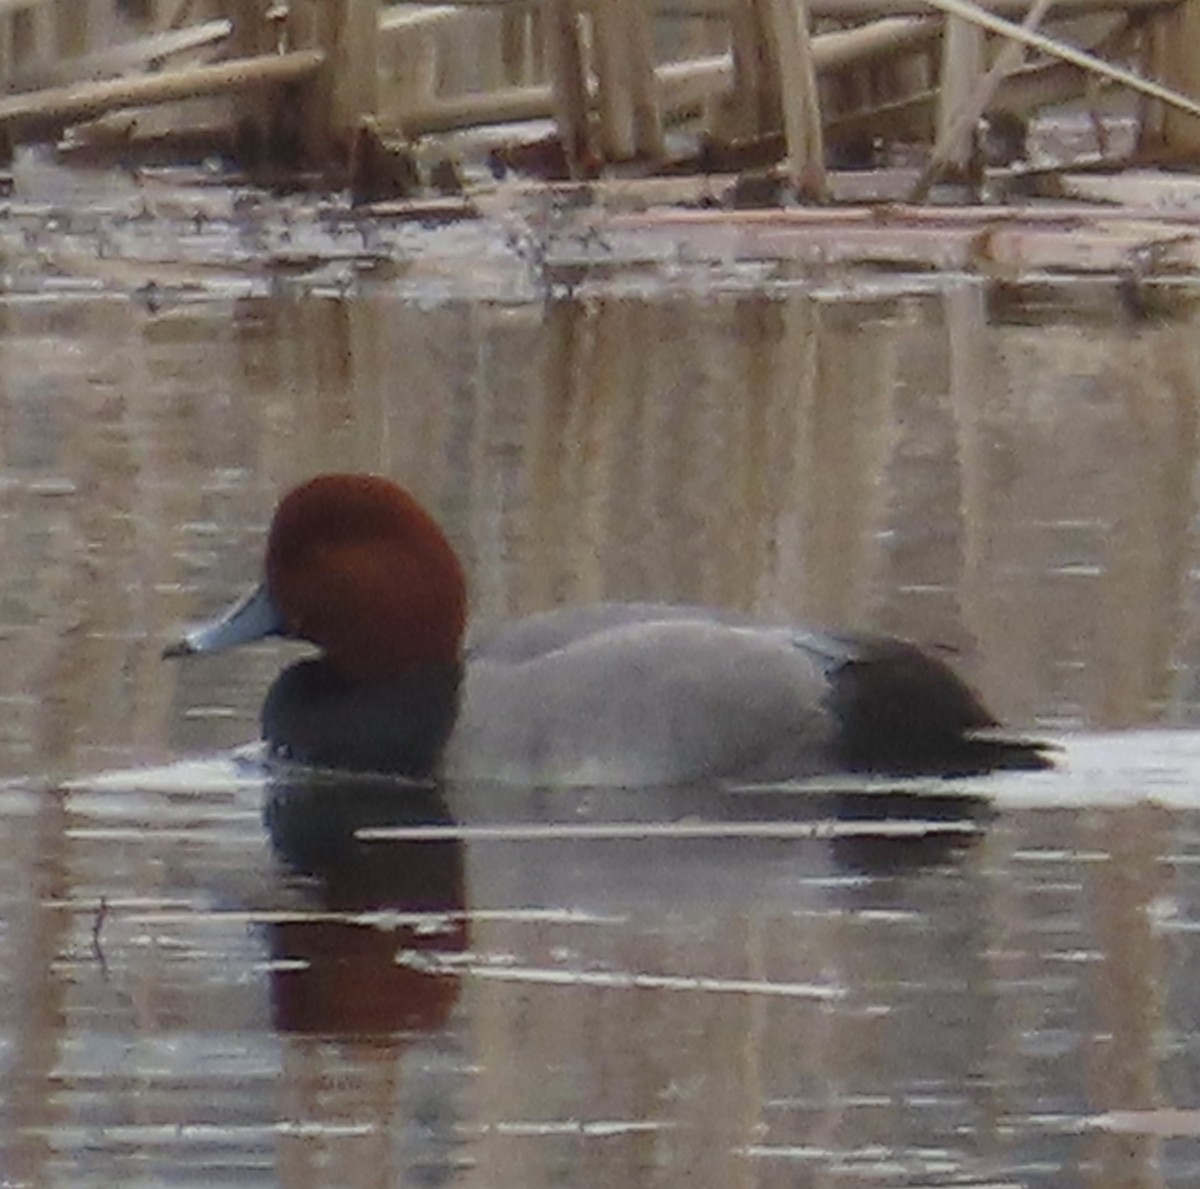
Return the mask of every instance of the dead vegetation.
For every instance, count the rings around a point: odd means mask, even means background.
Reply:
[[[436,5],[337,0],[0,0],[0,148],[49,141],[63,160],[143,171],[191,165],[196,178],[343,193],[374,217],[438,221],[478,217],[505,202],[574,210],[576,220],[686,241],[728,233],[757,252],[767,244],[787,258],[982,268],[1001,275],[1031,267],[1180,275],[1198,267],[1193,232],[1200,192],[1187,171],[1200,160],[1200,0],[996,0],[986,8],[966,0],[468,0]]]

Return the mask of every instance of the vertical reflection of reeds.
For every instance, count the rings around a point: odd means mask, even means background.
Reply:
[[[1185,322],[1164,328],[1165,341],[1155,357],[1170,394],[1171,414],[1176,430],[1169,466],[1164,469],[1162,491],[1165,532],[1164,582],[1170,586],[1176,601],[1160,625],[1163,665],[1153,707],[1175,726],[1194,718],[1200,699],[1193,676],[1200,651],[1200,622],[1196,614],[1196,524],[1200,489],[1197,485],[1200,457],[1200,344],[1195,316]]]
[[[1172,698],[1183,615],[1188,591],[1195,508],[1194,482],[1200,445],[1196,396],[1200,379],[1193,326],[1157,327],[1129,339],[1114,363],[1122,383],[1123,414],[1118,432],[1127,463],[1118,474],[1118,496],[1110,529],[1098,613],[1099,635],[1104,644],[1097,658],[1095,700],[1091,708],[1096,720],[1110,726],[1131,726],[1162,710]]]
[[[960,480],[962,528],[961,568],[957,588],[965,635],[971,646],[973,667],[982,685],[994,685],[995,671],[987,667],[1005,653],[1003,642],[987,635],[995,622],[990,596],[995,587],[992,575],[991,505],[993,476],[986,413],[991,400],[992,369],[988,346],[986,296],[982,285],[968,281],[948,288],[945,295],[945,323],[949,350],[948,373],[949,402],[956,434],[956,461]]]
[[[881,540],[889,498],[887,470],[895,438],[892,409],[896,362],[892,336],[886,327],[862,324],[862,308],[823,308],[813,332],[817,361],[811,424],[798,430],[809,465],[792,497],[806,521],[806,581],[803,598],[792,609],[819,622],[862,628],[870,626],[876,616],[877,582],[882,567]]]
[[[56,1116],[55,1097],[60,1085],[54,1075],[60,1064],[70,986],[55,971],[55,961],[69,948],[73,921],[69,913],[45,912],[37,901],[46,896],[61,896],[71,885],[72,846],[67,837],[68,818],[61,793],[50,793],[38,798],[36,810],[25,822],[12,816],[0,825],[0,844],[6,857],[4,877],[25,896],[36,899],[19,904],[9,891],[1,959],[4,963],[6,1008],[19,1026],[6,1026],[5,1081],[9,1090],[0,1101],[0,1133],[5,1136],[4,1174],[18,1182],[43,1183],[43,1170],[54,1158],[53,1146],[46,1137],[19,1144],[13,1141],[27,1130],[34,1136]]]
[[[1190,603],[1194,593],[1199,369],[1194,321],[1115,327],[1072,316],[1031,327],[997,321],[974,282],[932,299],[816,303],[810,295],[643,300],[596,296],[516,309],[456,304],[419,308],[394,296],[182,309],[154,319],[118,303],[6,308],[0,328],[0,644],[0,771],[57,775],[242,741],[280,657],[272,651],[172,667],[157,658],[169,623],[216,607],[257,574],[264,526],[278,492],[311,472],[338,466],[384,471],[413,486],[462,550],[485,618],[597,598],[649,597],[715,603],[951,639],[997,708],[1021,720],[1056,712],[1090,722],[1194,721],[1200,645]],[[1172,820],[1144,807],[1126,813],[1006,815],[967,861],[947,909],[945,866],[861,880],[816,856],[808,868],[696,862],[696,850],[569,848],[536,862],[516,843],[476,856],[470,893],[488,908],[608,906],[593,919],[482,921],[473,947],[535,965],[846,987],[846,1000],[469,981],[462,992],[475,1055],[468,1182],[633,1184],[658,1167],[727,1186],[790,1175],[746,1152],[761,1147],[916,1150],[923,1114],[891,1086],[951,1087],[939,1110],[960,1111],[975,1150],[1004,1152],[1014,1110],[1086,1088],[1095,1107],[1153,1107],[1164,1094],[1157,1045],[1192,1002],[1155,923],[1167,885]],[[57,904],[114,878],[134,896],[153,895],[196,860],[184,826],[117,845],[72,831],[71,802],[52,792],[0,821],[17,910],[0,936],[20,1033],[11,1032],[4,1125],[33,1134],[12,1174],[34,1182],[55,1156],[36,1139],[82,1106],[61,1094],[63,1041],[92,1035],[62,968],[88,929]],[[406,1074],[385,1048],[359,1050],[350,1062],[319,1041],[286,1047],[279,1118],[361,1118],[373,1127],[366,1158],[385,1168]],[[193,1003],[168,947],[127,947],[135,1022],[186,1020]],[[1146,1178],[1158,1141],[1094,1137],[1094,1165]],[[515,1134],[501,1124],[654,1123],[619,1137]],[[280,1167],[309,1175],[311,1136],[288,1139]],[[1035,1048],[1060,1042],[1064,1009],[1079,1045],[1063,1060]],[[152,1119],[154,1104],[130,1089],[132,1119]],[[741,875],[706,897],[704,879]]]
[[[547,311],[548,341],[544,376],[534,378],[527,436],[522,444],[525,476],[525,523],[521,528],[527,562],[516,595],[517,606],[548,607],[564,600],[562,559],[573,553],[573,543],[589,530],[578,515],[579,493],[588,464],[587,390],[594,348],[594,309],[587,303],[568,300],[551,303]]]
[[[162,666],[157,651],[170,623],[218,607],[258,574],[263,530],[277,494],[305,476],[330,467],[383,471],[409,484],[444,523],[467,566],[480,622],[566,603],[639,598],[716,604],[951,643],[1002,716],[1024,722],[1042,714],[1107,725],[1194,718],[1200,648],[1191,614],[1199,372],[1192,322],[1180,320],[1113,332],[1078,319],[1031,326],[998,321],[973,281],[937,297],[838,302],[742,295],[689,300],[596,296],[533,306],[413,305],[394,297],[248,302],[154,317],[116,305],[11,311],[0,336],[7,386],[0,400],[0,539],[6,556],[0,603],[9,656],[1,680],[0,768],[55,773],[233,743],[254,733],[257,702],[279,659],[269,651],[189,666]]]
[[[1162,808],[1146,803],[1096,821],[1093,846],[1107,856],[1107,862],[1084,869],[1091,874],[1083,902],[1095,906],[1095,929],[1104,959],[1088,967],[1087,996],[1095,1013],[1094,1030],[1082,1053],[1090,1103],[1098,1110],[1153,1110],[1172,1100],[1172,1088],[1163,1082],[1162,1039],[1169,1027],[1171,950],[1156,924],[1156,907],[1170,890],[1171,872],[1161,856],[1170,852],[1174,821]],[[1097,1130],[1090,1155],[1111,1183],[1150,1188],[1164,1183],[1161,1173],[1163,1139],[1149,1135],[1116,1135]]]

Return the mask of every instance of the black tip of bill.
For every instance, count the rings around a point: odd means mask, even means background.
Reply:
[[[212,620],[194,626],[163,649],[162,658],[167,659],[217,652],[269,637],[283,634],[283,621],[265,585],[260,585],[226,611]]]

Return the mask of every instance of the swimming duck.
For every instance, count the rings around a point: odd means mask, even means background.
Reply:
[[[316,766],[523,784],[642,787],[711,780],[778,781],[837,771],[945,775],[1049,766],[1042,744],[996,735],[997,722],[970,688],[940,660],[905,640],[754,621],[734,612],[646,602],[551,610],[509,624],[465,648],[467,589],[460,561],[436,522],[408,491],[386,478],[360,474],[326,474],[307,481],[281,499],[268,534],[264,582],[219,618],[191,629],[164,653],[171,656],[211,653],[274,635],[309,641],[321,651],[284,669],[269,691],[262,710],[262,733],[272,754]]]

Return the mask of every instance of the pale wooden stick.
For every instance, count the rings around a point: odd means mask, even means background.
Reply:
[[[131,69],[145,69],[149,63],[160,63],[166,59],[204,49],[223,41],[230,33],[230,22],[226,19],[217,19],[184,29],[152,34],[87,54],[69,58],[47,71],[43,68],[34,68],[42,83],[62,84],[74,79],[84,79],[102,74],[116,75]],[[18,70],[14,77],[14,91],[31,89],[24,85],[25,72]]]
[[[953,166],[956,171],[965,172],[970,164],[973,139],[969,129],[955,119],[959,110],[970,102],[970,98],[985,72],[986,32],[977,26],[958,17],[944,17],[945,30],[942,43],[938,90],[939,98],[936,122],[936,142],[943,154],[945,166]]]
[[[1116,66],[1066,44],[998,17],[968,0],[922,0],[927,4],[944,12],[962,17],[986,29],[1043,52],[1085,70],[1110,79],[1176,109],[1200,117],[1200,103],[1130,71]]]
[[[805,0],[769,0],[772,34],[776,49],[788,160],[789,181],[797,196],[817,200],[824,199],[826,188],[820,106]]]
[[[551,117],[556,110],[552,86],[535,84],[441,97],[417,107],[386,112],[411,136],[448,131],[488,123],[505,123]],[[812,59],[818,73],[887,55],[890,51],[931,40],[938,35],[938,22],[933,18],[885,19],[857,29],[820,34],[812,38]],[[666,116],[687,109],[730,88],[734,72],[730,53],[659,64],[653,69],[660,103]]]
[[[818,70],[833,70],[931,40],[939,35],[940,23],[936,18],[918,17],[887,17],[857,28],[815,35],[812,40],[814,62]]]
[[[566,155],[570,173],[574,177],[582,176],[591,169],[592,148],[588,116],[589,96],[574,0],[547,0],[543,10],[547,55],[550,63],[555,116]]]
[[[1165,55],[1163,77],[1170,84],[1190,94],[1200,94],[1200,0],[1184,0],[1168,15],[1161,18],[1165,29],[1165,42],[1170,51]],[[1182,115],[1177,109],[1163,112],[1162,134],[1168,148],[1191,155],[1200,151],[1200,122]]]
[[[923,201],[935,181],[952,159],[960,140],[968,130],[973,129],[1003,81],[1021,62],[1022,47],[1018,41],[1010,39],[1004,46],[993,65],[983,76],[958,113],[943,128],[936,141],[929,160],[909,198],[913,202]],[[1034,31],[1055,0],[1036,0],[1023,21],[1020,29],[1028,32]]]
[[[66,123],[94,117],[118,108],[150,105],[261,86],[294,82],[312,76],[322,65],[326,57],[321,51],[302,51],[281,55],[268,55],[132,79],[122,79],[46,89],[0,100],[0,125],[11,123]]]

